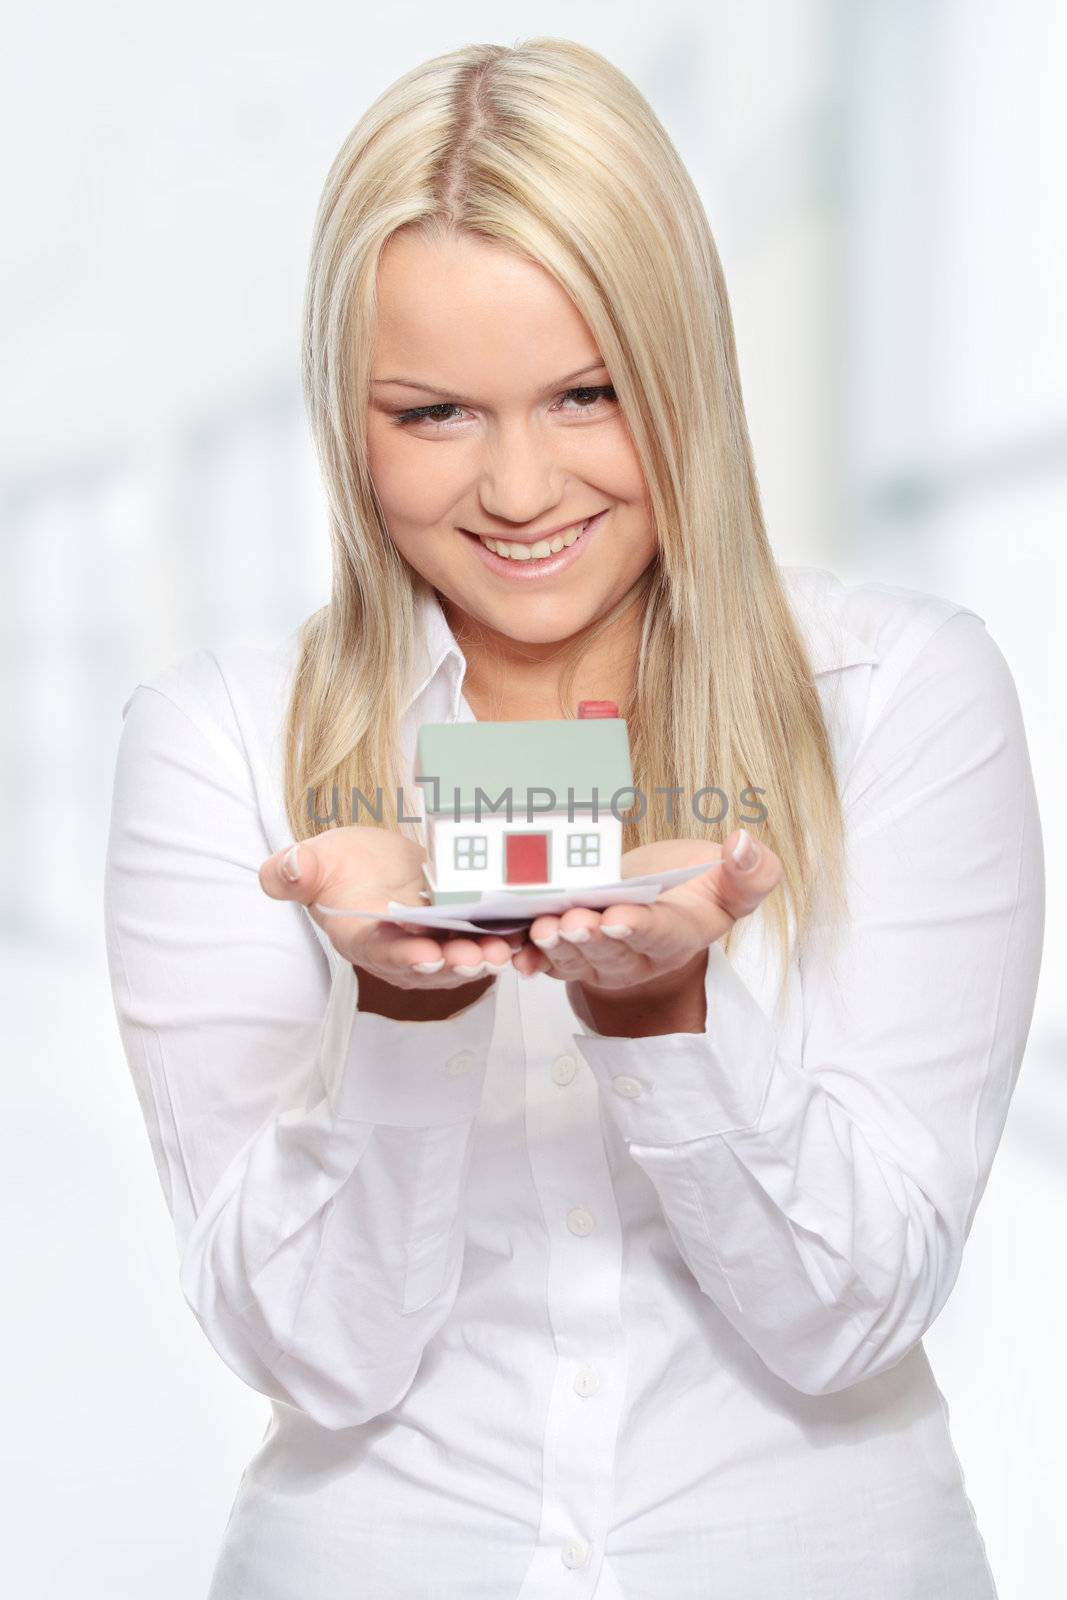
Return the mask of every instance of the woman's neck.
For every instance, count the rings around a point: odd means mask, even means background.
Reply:
[[[576,714],[581,699],[613,700],[622,712],[629,699],[636,673],[642,611],[636,604],[593,641],[580,661],[565,711],[559,696],[568,640],[548,645],[525,644],[471,624],[454,614],[447,618],[467,662],[462,693],[478,721],[550,720]]]

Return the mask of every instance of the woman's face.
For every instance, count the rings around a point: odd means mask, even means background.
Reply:
[[[653,559],[657,543],[639,462],[594,340],[572,302],[551,276],[526,258],[466,234],[434,245],[412,233],[391,238],[378,268],[379,314],[367,424],[370,471],[393,542],[408,562],[460,611],[508,638],[530,644],[561,642],[598,617],[628,590]],[[477,534],[530,548],[543,537],[571,538],[576,525],[595,515],[599,520],[549,559],[506,560],[481,546]]]

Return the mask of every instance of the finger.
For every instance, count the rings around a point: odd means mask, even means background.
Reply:
[[[342,930],[336,927],[329,930],[335,945],[346,953],[350,947],[360,965],[373,967],[379,976],[388,979],[390,974],[406,972],[421,963],[425,970],[440,970],[443,963],[441,943],[429,930],[411,928],[409,933],[387,919],[372,923],[361,919],[329,919],[335,923],[343,921],[353,925]]]
[[[511,952],[505,941],[497,935],[483,939],[473,936],[467,937],[462,935],[449,938],[442,944],[442,954],[445,958],[447,971],[458,975],[467,981],[490,972],[498,974],[509,964]]]
[[[576,982],[590,988],[615,992],[629,990],[657,976],[657,968],[649,957],[616,950],[606,951],[601,947],[584,947],[580,966],[556,973],[570,982]],[[553,960],[554,953],[546,959]]]
[[[584,971],[568,967],[566,976],[593,987],[615,990],[646,982],[657,974],[666,961],[668,967],[675,965],[672,955],[677,940],[654,937],[651,931],[641,934],[634,926],[606,921],[607,913],[602,911],[599,925],[590,931],[589,939],[578,943],[573,949],[583,962]],[[606,934],[605,926],[628,929],[625,936]],[[647,952],[633,947],[640,938],[650,947]],[[549,959],[554,958],[558,951],[552,951]]]
[[[324,873],[312,840],[305,840],[286,846],[263,862],[258,874],[261,887],[272,898],[299,902],[310,905],[321,887]]]
[[[484,936],[478,941],[479,953],[478,958],[485,973],[491,972],[497,975],[506,969],[510,964],[514,946],[501,935]]]
[[[393,930],[387,931],[388,925],[381,925],[381,936],[373,953],[381,967],[382,975],[388,977],[390,972],[443,973],[447,976],[457,975],[466,981],[482,970],[482,956],[478,942],[471,938],[432,939],[419,935],[406,935]]]
[[[636,982],[658,965],[674,966],[689,956],[701,941],[701,935],[692,915],[683,915],[679,907],[659,902],[651,904],[625,903],[605,908],[600,914],[599,924],[590,943],[582,947],[587,958],[600,969],[612,972],[626,970],[625,961],[629,963]]]
[[[394,926],[384,923],[378,925],[379,938],[370,940],[360,956],[360,964],[370,966],[384,979],[411,986],[412,980],[434,979],[433,987],[449,986],[449,979],[457,987],[485,975],[499,975],[508,965],[510,953],[504,941],[496,941],[502,948],[485,953],[475,938],[452,938],[440,941],[397,931]]]
[[[582,908],[573,908],[562,915],[558,931],[561,944],[551,952],[554,958],[570,943],[573,951],[581,957],[588,972],[593,975],[583,981],[596,981],[600,976],[611,975],[621,981],[628,977],[634,981],[648,969],[647,959],[632,950],[633,928],[627,924],[612,923],[605,912]],[[617,930],[614,936],[605,934],[603,930],[606,922]],[[577,970],[570,966],[564,966],[568,973]],[[626,930],[620,935],[618,931],[620,926]]]
[[[581,958],[578,946],[590,937],[588,930],[571,923],[569,938],[562,937],[562,917],[545,915],[535,919],[530,930],[531,942],[541,952],[545,965],[544,970],[556,977],[580,979],[583,973],[588,973],[587,963]],[[580,932],[580,938],[574,939],[574,932]]]
[[[272,898],[303,903],[321,927],[323,914],[315,903],[328,887],[334,843],[328,833],[315,838],[296,842],[275,853],[261,865],[258,875],[261,886]],[[367,909],[378,908],[384,923],[386,898],[375,884],[354,884],[346,880],[346,892],[366,888]],[[369,918],[354,919],[369,926]]]
[[[524,977],[532,977],[542,972],[549,972],[551,963],[549,956],[530,943],[526,943],[512,957],[512,964],[520,975]]]
[[[600,913],[592,909],[579,907],[569,909],[563,913],[557,929],[560,939],[572,944],[584,944],[592,938],[598,928],[600,920]]]
[[[546,970],[554,977],[592,983],[610,973],[614,980],[639,981],[649,975],[652,965],[641,945],[658,948],[663,938],[653,938],[651,906],[625,903],[597,913],[588,908],[572,908],[560,916],[543,915],[535,919],[529,930],[531,943],[543,953],[540,963],[533,956],[513,961],[519,971],[532,975],[539,970]]]
[[[521,976],[532,976],[541,969],[541,954],[529,939],[527,934],[519,941],[511,942],[511,964]]]
[[[558,929],[560,917],[549,914],[543,914],[534,918],[527,932],[529,941],[539,948],[551,948],[558,940]]]
[[[728,836],[725,843],[717,888],[723,908],[736,919],[751,913],[782,880],[782,868],[778,856],[767,847],[762,845],[745,829],[741,828]]]
[[[562,942],[550,951],[541,951],[538,956],[543,963],[546,974],[556,979],[567,982],[593,982],[593,970],[588,962],[578,951]]]
[[[467,965],[479,960],[498,970],[509,964],[513,951],[520,949],[526,942],[524,933],[520,930],[507,934],[473,934],[463,939],[463,962]],[[452,942],[458,943],[455,932],[447,929],[437,929],[398,921],[395,925],[415,934],[433,933],[442,945]],[[478,951],[477,957],[473,953],[471,946],[476,946]]]
[[[473,935],[462,940],[463,948],[462,959],[465,964],[482,961],[495,968],[500,968],[509,964],[513,949],[521,948],[523,941],[521,936],[508,938],[501,935]],[[400,928],[414,937],[431,935],[440,948],[450,942],[448,930],[436,930],[418,925],[400,922],[393,923],[390,918],[388,925]],[[454,934],[450,937],[452,943],[459,943]]]
[[[552,976],[570,981],[591,981],[592,969],[584,954],[585,948],[594,936],[589,922],[596,914],[583,911],[579,916],[576,908],[563,915],[572,919],[568,925],[564,926],[564,918],[554,918],[557,927],[538,936],[534,941],[546,960],[546,969]]]
[[[600,914],[599,932],[603,937],[623,945],[631,951],[644,953],[654,929],[654,915],[652,905],[624,903],[606,908]]]
[[[571,908],[560,915],[545,914],[535,918],[529,930],[531,941],[540,948],[547,951],[556,949],[561,940],[569,944],[577,944],[586,942],[599,921],[599,913],[587,908]]]

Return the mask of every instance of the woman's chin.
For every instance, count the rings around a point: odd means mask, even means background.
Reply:
[[[502,602],[494,596],[471,595],[464,609],[470,617],[517,643],[533,646],[561,643],[592,623],[607,609],[607,604],[596,597],[575,595],[528,594]]]

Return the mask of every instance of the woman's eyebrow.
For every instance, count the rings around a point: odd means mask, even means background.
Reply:
[[[436,394],[461,404],[472,405],[477,403],[458,395],[455,391],[439,388],[417,380],[397,376],[374,378],[370,379],[372,384],[382,384],[391,383],[418,389],[428,393]],[[598,359],[546,385],[542,393],[547,394],[570,383],[575,379],[605,367],[604,361]]]

